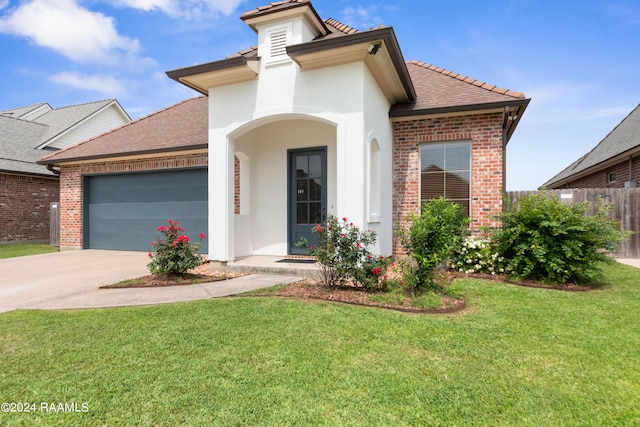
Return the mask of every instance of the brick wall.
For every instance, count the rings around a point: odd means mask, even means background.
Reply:
[[[0,174],[0,241],[4,242],[21,241],[49,241],[49,209],[50,203],[58,201],[59,195],[58,189],[59,185],[57,178],[49,178],[8,174]]]
[[[83,235],[82,214],[82,179],[83,175],[110,173],[137,172],[168,169],[208,166],[208,157],[206,153],[188,155],[160,157],[156,158],[84,164],[84,165],[61,166],[60,187],[60,249],[81,249],[83,244],[82,239]]]
[[[568,185],[556,186],[552,188],[624,188],[624,183],[629,180],[629,161],[625,160],[619,163],[602,170],[573,181],[570,181]],[[631,179],[636,180],[637,185],[640,186],[640,158],[633,158],[631,164]],[[616,173],[616,182],[608,183],[608,177],[610,173]]]
[[[472,230],[477,231],[480,226],[493,226],[497,225],[492,216],[502,210],[503,174],[503,151],[502,147],[503,135],[502,125],[503,113],[488,113],[465,116],[439,118],[394,122],[393,147],[393,213],[394,227],[399,223],[404,226],[408,225],[405,221],[406,215],[411,212],[418,212],[420,205],[420,145],[435,142],[470,140],[472,144],[471,185],[471,204]],[[397,238],[394,242],[394,253],[400,254],[404,252]]]

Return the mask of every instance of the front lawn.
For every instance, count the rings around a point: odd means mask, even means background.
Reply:
[[[453,285],[467,298],[468,309],[452,315],[419,315],[327,302],[308,302],[269,297],[240,297],[149,307],[78,311],[15,311],[0,315],[0,402],[36,402],[36,413],[0,413],[0,425],[268,425],[636,425],[640,423],[640,271],[625,265],[604,266],[607,283],[595,291],[573,293],[524,287],[463,278]],[[76,403],[79,412],[41,412],[41,403]]]
[[[50,246],[49,244],[29,244],[17,243],[15,244],[11,243],[9,244],[4,244],[0,245],[0,259],[39,254],[54,252],[58,252],[58,248]]]

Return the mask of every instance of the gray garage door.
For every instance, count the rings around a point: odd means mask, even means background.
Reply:
[[[138,173],[88,176],[84,177],[84,248],[146,251],[151,249],[151,242],[161,235],[156,230],[161,225],[166,226],[168,218],[178,221],[192,240],[197,240],[199,233],[208,233],[207,183],[207,168]],[[206,252],[206,241],[203,241],[202,249]]]

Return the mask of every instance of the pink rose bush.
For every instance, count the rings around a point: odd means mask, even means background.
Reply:
[[[321,269],[322,280],[326,286],[335,287],[350,281],[356,282],[369,290],[382,290],[385,286],[384,276],[390,261],[387,257],[372,255],[368,248],[376,242],[376,234],[371,231],[362,231],[345,217],[341,221],[330,214],[325,223],[315,225],[311,231],[319,236],[318,245],[309,245],[307,241],[303,239],[299,245],[306,248],[308,254],[316,257]]]
[[[153,250],[149,254],[150,261],[148,267],[151,273],[164,273],[181,275],[186,273],[190,269],[194,268],[202,264],[205,260],[198,253],[202,240],[206,238],[205,234],[200,233],[198,242],[192,244],[188,235],[184,234],[185,231],[176,220],[168,219],[168,226],[161,226],[156,229],[161,233],[163,237],[159,237],[156,241],[152,242]]]

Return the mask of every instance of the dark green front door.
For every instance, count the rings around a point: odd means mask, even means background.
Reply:
[[[289,216],[289,254],[305,254],[305,249],[295,245],[304,237],[312,245],[318,244],[318,236],[311,230],[318,224],[322,224],[326,218],[327,187],[326,182],[327,156],[325,147],[320,148],[293,150],[289,150]]]

